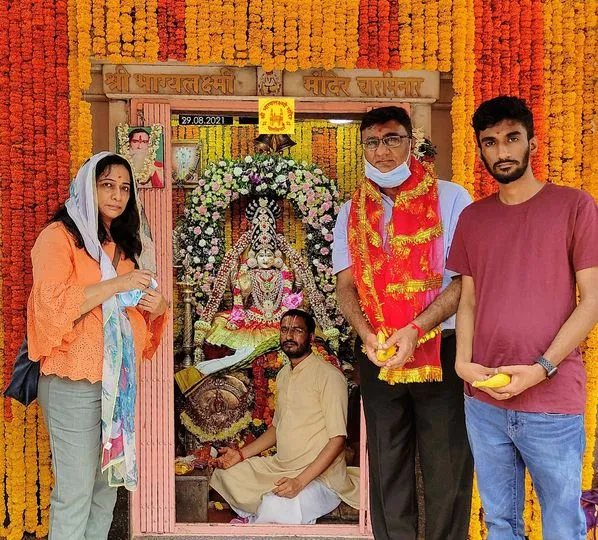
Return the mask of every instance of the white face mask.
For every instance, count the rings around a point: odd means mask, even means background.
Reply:
[[[382,172],[376,168],[366,159],[365,162],[365,176],[377,184],[381,188],[394,188],[399,186],[403,183],[410,177],[411,173],[410,169],[406,161],[401,164],[390,171],[386,172]]]

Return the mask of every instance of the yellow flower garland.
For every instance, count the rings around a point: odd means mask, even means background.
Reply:
[[[135,11],[134,38],[134,47],[133,54],[136,61],[144,61],[146,53],[145,39],[147,28],[147,22],[146,5],[145,0],[134,0]]]
[[[185,36],[186,50],[186,61],[191,64],[198,64],[198,49],[199,45],[198,34],[200,30],[198,23],[198,14],[199,0],[187,0],[185,8],[185,24],[186,32]]]
[[[412,13],[412,4],[411,0],[405,0],[398,3],[399,46],[399,57],[402,70],[403,69],[412,69],[412,40],[413,42],[412,31],[411,15]],[[420,2],[415,0],[415,4]]]
[[[322,2],[322,7],[323,25],[321,26],[322,30],[322,65],[326,70],[330,70],[334,67],[335,61],[335,19],[336,3],[329,0]]]
[[[108,59],[114,63],[122,63],[121,46],[120,12],[120,4],[119,0],[106,0],[106,35]]]
[[[439,31],[438,4],[438,0],[426,0],[424,8],[424,23],[425,27],[424,44],[424,69],[435,72],[438,68]]]
[[[157,19],[157,10],[158,0],[146,0],[146,18],[147,28],[145,48],[146,48],[146,54],[145,61],[151,63],[157,62],[159,49],[159,37]]]
[[[249,12],[248,29],[248,51],[249,63],[253,65],[260,65],[261,51],[260,47],[261,43],[262,23],[261,15],[262,9],[262,0],[249,0],[248,8]]]
[[[121,42],[121,53],[123,58],[123,62],[127,63],[133,61],[134,51],[134,31],[132,14],[133,6],[133,0],[121,0],[120,10]]]
[[[425,32],[424,13],[424,2],[416,0],[411,3],[411,28],[412,32],[411,55],[411,69],[424,69],[424,36]]]
[[[92,43],[92,50],[95,57],[104,57],[106,54],[106,31],[105,26],[106,22],[105,17],[105,10],[106,8],[104,0],[97,0],[92,3],[93,38]]]
[[[452,31],[451,22],[452,0],[438,0],[438,70],[442,72],[448,72],[451,68],[451,53]]]

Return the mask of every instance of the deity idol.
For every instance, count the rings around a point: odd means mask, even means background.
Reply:
[[[303,304],[302,283],[288,267],[284,261],[282,252],[278,248],[278,240],[275,227],[275,221],[280,215],[280,208],[275,200],[261,199],[252,201],[248,206],[246,214],[251,223],[250,240],[250,247],[246,258],[233,264],[231,270],[233,305],[231,310],[216,315],[212,326],[205,339],[209,343],[215,345],[225,345],[230,348],[250,347],[254,348],[264,341],[278,334],[279,321],[282,315],[287,309],[299,307]]]

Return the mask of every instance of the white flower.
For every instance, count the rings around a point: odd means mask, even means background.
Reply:
[[[206,241],[204,239],[200,239],[198,243],[199,246],[201,247],[205,247],[206,245]]]
[[[209,263],[214,263],[216,259],[215,258],[214,256],[209,256],[207,260],[208,260]]]
[[[286,176],[284,175],[277,175],[276,177],[276,181],[279,182],[284,182],[286,180]]]
[[[206,227],[205,233],[208,235],[212,235],[214,233],[214,229],[212,227],[208,227],[207,229]]]
[[[193,258],[193,262],[196,264],[199,264],[201,260],[200,259],[200,258],[196,256],[196,257]]]
[[[224,167],[226,166],[226,162],[222,160],[221,161],[220,160],[218,164],[220,167]]]
[[[233,170],[233,175],[236,176],[240,176],[242,174],[243,170],[241,167],[235,167]]]
[[[253,160],[251,156],[250,157],[249,155],[245,157],[245,162],[248,163],[252,163]]]
[[[291,167],[295,165],[295,164],[294,160],[290,160],[287,162],[289,167],[290,165]]]
[[[193,247],[191,246],[187,246],[187,250],[188,252],[192,252],[193,251]]]

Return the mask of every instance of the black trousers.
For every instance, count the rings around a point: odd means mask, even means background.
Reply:
[[[454,367],[456,340],[454,335],[442,338],[441,353],[443,382],[398,384],[392,385],[378,379],[379,368],[370,362],[362,351],[360,340],[356,344],[356,355],[360,363],[361,384],[368,438],[371,520],[375,540],[416,540],[418,518],[415,467],[416,447],[419,455],[424,487],[425,511],[425,540],[467,540],[469,525],[473,471],[473,462],[467,438],[464,416],[463,381],[456,375]]]

